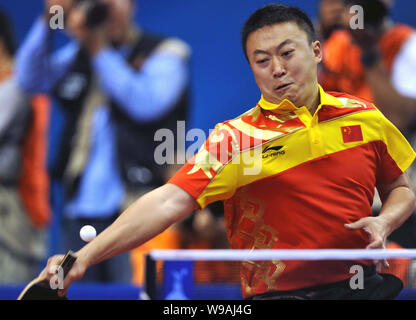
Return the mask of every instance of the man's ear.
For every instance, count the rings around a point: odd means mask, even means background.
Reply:
[[[315,41],[311,44],[313,52],[313,53],[315,57],[316,64],[319,64],[322,60],[322,50],[321,43],[319,41]]]

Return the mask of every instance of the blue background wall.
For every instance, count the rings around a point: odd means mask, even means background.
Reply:
[[[168,35],[178,36],[186,41],[191,45],[193,52],[192,66],[193,106],[190,127],[202,128],[206,133],[218,122],[239,115],[258,101],[259,93],[240,47],[240,29],[246,18],[257,8],[271,2],[263,0],[212,0],[208,1],[196,0],[137,0],[138,8],[136,15],[136,19],[143,28]],[[0,0],[0,6],[10,13],[14,22],[18,38],[21,42],[34,20],[42,12],[44,0],[16,0],[12,1]],[[416,26],[416,0],[397,0],[393,10],[393,18],[400,21]],[[317,0],[280,1],[284,3],[298,6],[314,17],[316,16]],[[66,41],[61,35],[57,40],[58,45]]]

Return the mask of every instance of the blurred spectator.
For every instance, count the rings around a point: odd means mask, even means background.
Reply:
[[[331,35],[333,31],[343,29],[344,27],[343,18],[344,20],[345,6],[345,0],[319,0],[318,6],[317,21],[315,22],[317,35],[320,41],[325,41]]]
[[[47,226],[50,219],[50,214],[48,188],[48,177],[46,173],[46,134],[48,123],[49,102],[46,97],[38,96],[30,100],[21,91],[13,75],[13,61],[16,48],[11,24],[5,12],[0,11],[0,283],[24,283],[29,281],[38,274],[40,265],[48,253],[46,238]]]
[[[58,153],[58,160],[52,171],[53,178],[62,180],[65,191],[64,228],[67,249],[79,249],[83,244],[79,237],[79,229],[86,224],[94,225],[98,233],[114,221],[124,207],[129,204],[129,194],[135,199],[141,194],[163,183],[163,167],[157,166],[154,160],[154,132],[161,127],[175,131],[177,120],[185,120],[188,103],[188,64],[189,47],[178,39],[162,37],[146,33],[133,23],[135,0],[45,0],[45,14],[36,21],[19,52],[17,62],[18,66],[17,73],[19,82],[26,91],[31,93],[42,92],[50,93],[58,101],[66,116],[66,124]],[[85,275],[82,281],[108,281],[131,282],[131,266],[128,253],[92,267]],[[55,52],[50,52],[52,30],[48,27],[51,16],[48,9],[53,5],[60,5],[65,10],[65,29],[72,39],[66,46]]]
[[[344,24],[345,30],[336,31],[324,42],[323,49],[324,54],[320,76],[320,82],[326,90],[343,91],[374,102],[381,111],[403,132],[407,133],[412,130],[416,112],[416,74],[412,71],[416,65],[416,34],[413,28],[409,26],[393,22],[389,16],[391,2],[378,0],[346,0]],[[350,21],[357,18],[357,12],[350,13],[351,5],[360,5],[364,11],[364,29],[351,29]]]
[[[416,71],[416,34],[414,29],[407,25],[393,22],[389,15],[393,1],[385,0],[346,0],[343,22],[344,22],[344,30],[335,31],[323,44],[323,60],[319,75],[321,85],[327,90],[340,91],[352,94],[373,102],[405,135],[415,149],[416,145]],[[391,234],[388,239],[390,247],[416,248],[416,217],[414,213],[403,225]],[[357,12],[349,9],[354,5],[360,5],[364,12],[364,29],[352,29],[350,25],[351,18],[357,18]],[[403,269],[404,261],[396,261],[391,263],[391,270],[404,280]],[[416,163],[407,170],[415,186],[416,180]],[[377,196],[372,210],[377,214],[381,204]],[[400,268],[393,266],[400,264]]]

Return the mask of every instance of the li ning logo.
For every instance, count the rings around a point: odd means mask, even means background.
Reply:
[[[268,157],[273,157],[285,155],[285,150],[280,150],[285,146],[271,146],[264,148],[264,150],[262,152],[262,158],[265,159],[270,158]]]

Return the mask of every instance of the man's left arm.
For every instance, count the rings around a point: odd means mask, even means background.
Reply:
[[[385,248],[386,240],[389,235],[403,224],[411,215],[415,207],[415,196],[412,185],[409,178],[406,173],[404,173],[390,183],[376,186],[382,202],[382,206],[379,215],[375,217],[365,217],[353,223],[344,225],[347,229],[354,230],[362,229],[368,233],[369,237],[369,245],[365,248],[370,249]]]

